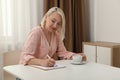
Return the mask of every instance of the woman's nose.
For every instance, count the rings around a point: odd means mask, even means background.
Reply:
[[[54,23],[53,27],[56,28],[57,27],[57,23]]]

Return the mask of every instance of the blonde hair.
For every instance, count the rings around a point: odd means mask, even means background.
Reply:
[[[45,25],[45,17],[46,15],[49,16],[53,13],[56,12],[61,16],[62,20],[62,25],[61,29],[57,31],[60,35],[62,40],[64,40],[65,36],[65,17],[64,13],[60,8],[56,7],[52,7],[52,8],[48,10],[48,11],[43,18],[41,22],[41,27],[44,27]]]

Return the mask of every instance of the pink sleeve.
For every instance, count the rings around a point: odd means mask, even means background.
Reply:
[[[58,39],[58,46],[57,50],[58,56],[63,58],[64,59],[71,59],[71,58],[75,53],[67,51],[65,47],[63,42],[59,36],[58,37],[57,41]]]
[[[40,39],[39,35],[40,37],[39,33],[40,34],[37,29],[33,29],[35,30],[32,30],[29,34],[25,43],[23,49],[20,60],[20,64],[25,64],[23,65],[27,64],[27,63],[30,59],[36,57],[34,56],[36,51],[37,51],[37,47],[39,46],[37,46],[40,40]]]

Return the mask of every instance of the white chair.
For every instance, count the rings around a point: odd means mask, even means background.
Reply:
[[[11,51],[3,53],[3,66],[14,65],[19,63],[19,60],[21,51]],[[16,80],[16,77],[4,71],[3,74],[3,79],[6,80]]]

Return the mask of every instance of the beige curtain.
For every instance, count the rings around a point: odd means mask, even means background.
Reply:
[[[84,0],[44,0],[44,12],[45,12],[50,8],[54,6],[60,7],[64,12],[65,13],[66,21],[66,29],[65,38],[64,42],[67,49],[67,50],[75,52],[82,52],[82,42],[85,41],[85,9],[84,11],[85,7],[85,3]]]

